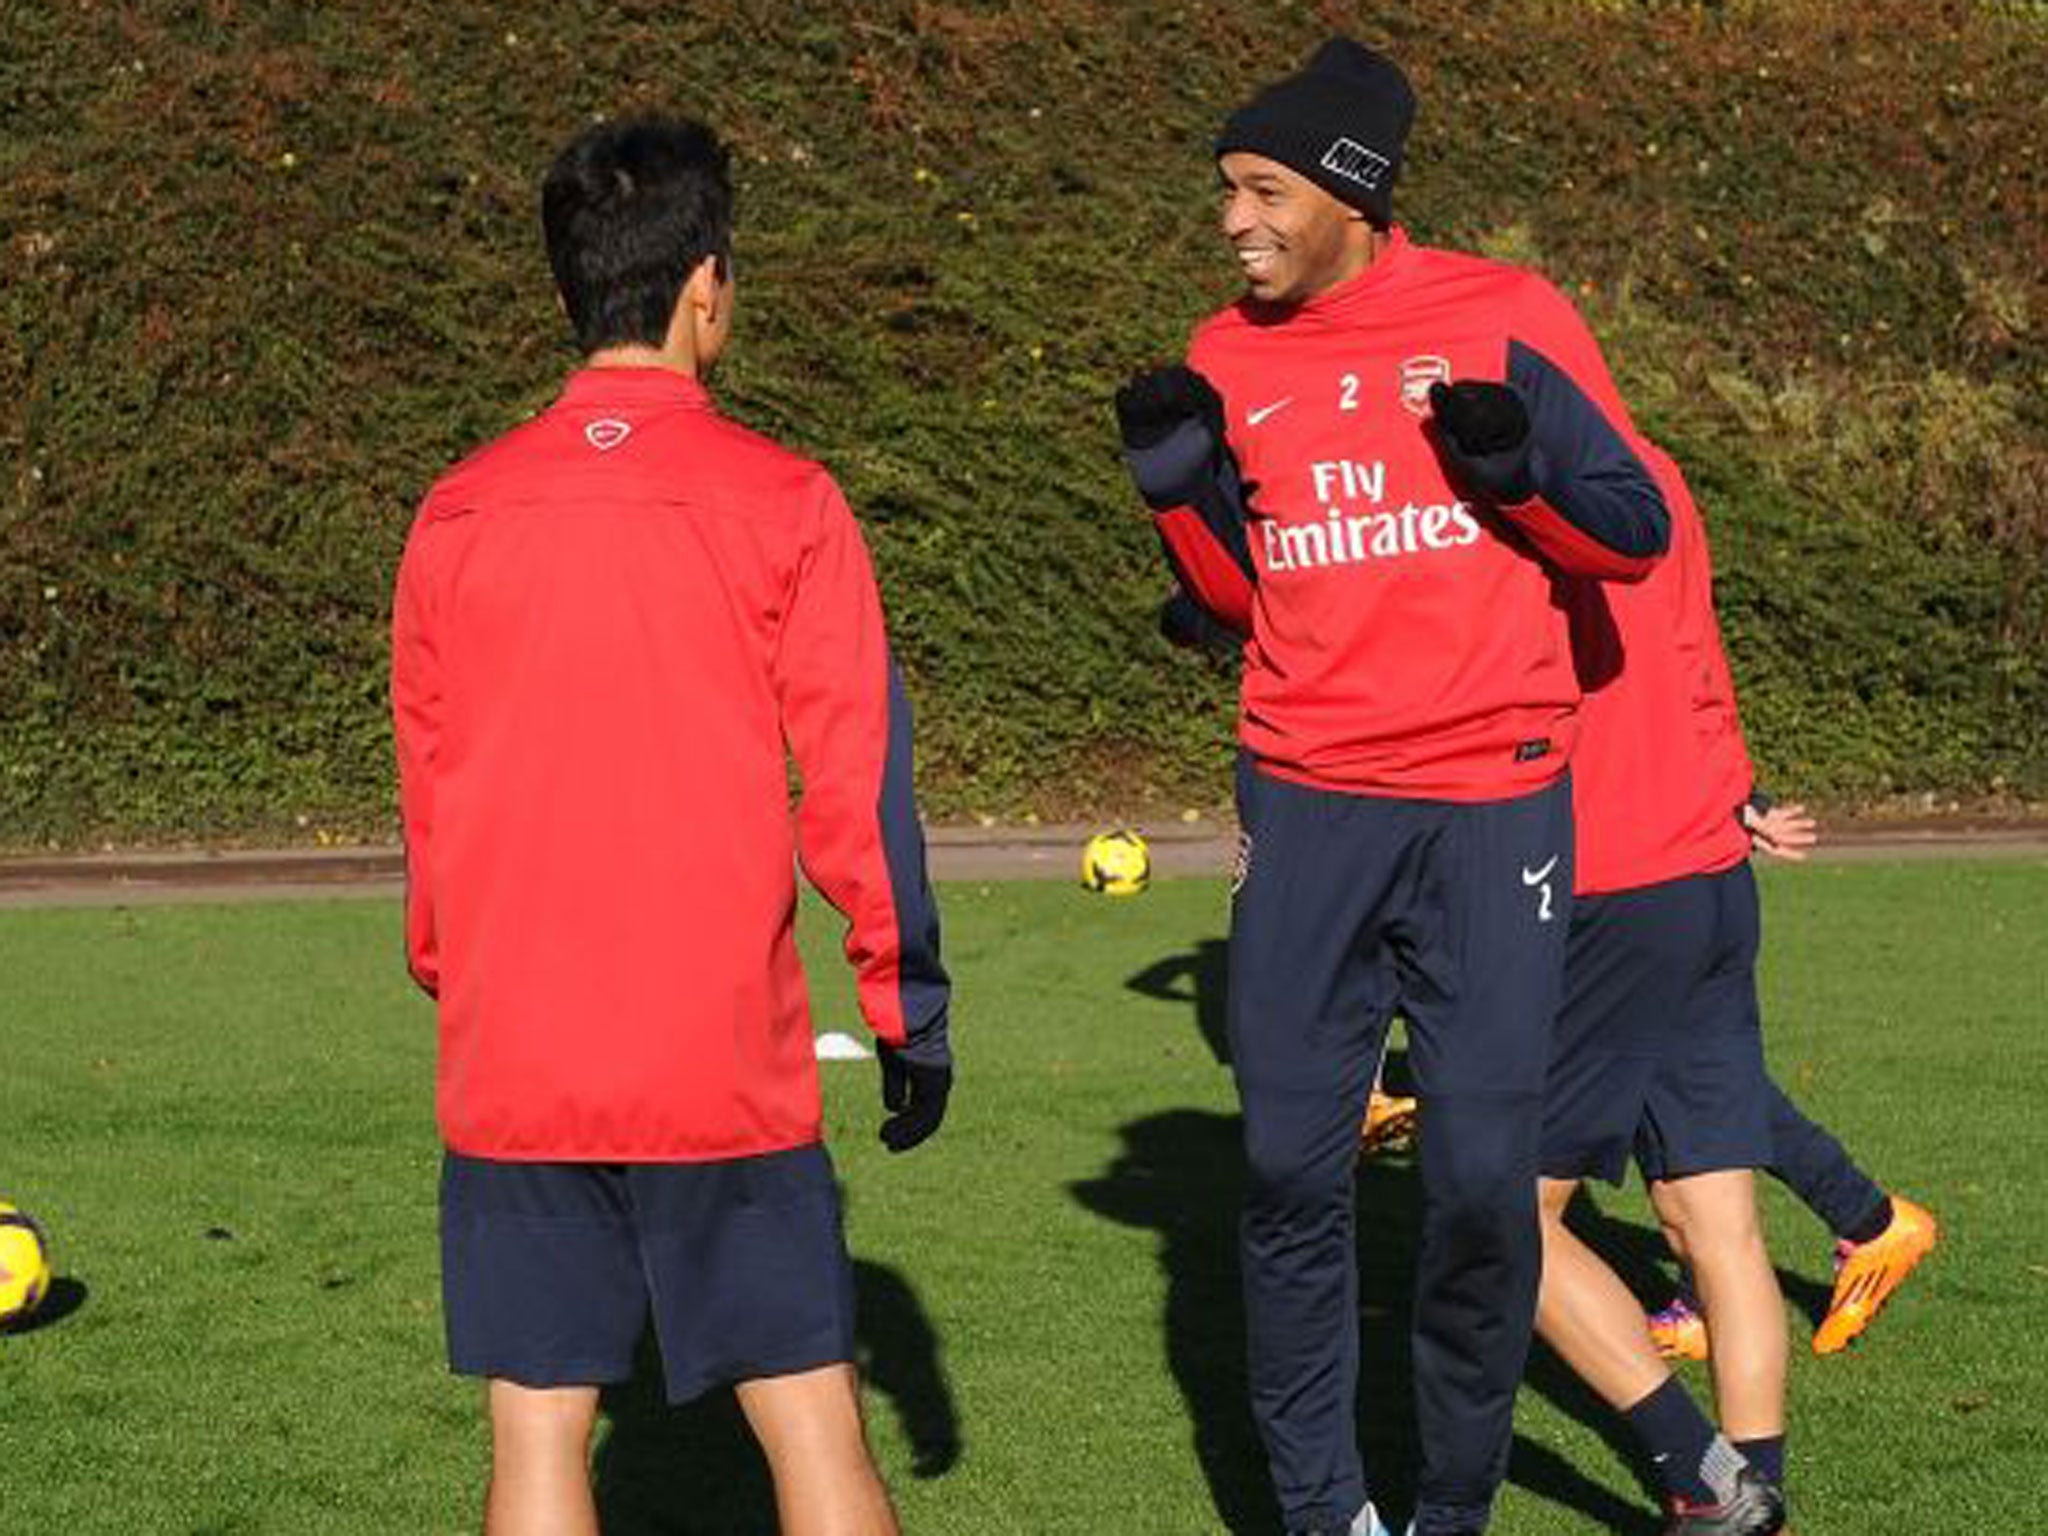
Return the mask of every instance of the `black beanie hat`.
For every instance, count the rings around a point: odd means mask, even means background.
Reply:
[[[1413,92],[1401,70],[1388,58],[1347,38],[1333,37],[1318,48],[1302,71],[1271,84],[1228,118],[1215,144],[1216,157],[1240,151],[1262,155],[1292,169],[1382,226],[1392,223],[1391,193],[1416,107]]]

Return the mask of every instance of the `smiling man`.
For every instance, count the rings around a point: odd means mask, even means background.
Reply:
[[[1570,761],[1581,692],[1557,578],[1640,579],[1669,539],[1667,507],[1593,341],[1569,303],[1531,272],[1413,244],[1392,219],[1391,198],[1416,100],[1397,66],[1372,50],[1338,38],[1229,117],[1216,144],[1221,232],[1245,281],[1245,297],[1197,328],[1185,364],[1134,378],[1116,402],[1128,461],[1184,590],[1244,642],[1238,792],[1245,851],[1232,903],[1229,1026],[1251,1179],[1240,1234],[1252,1401],[1289,1531],[1379,1533],[1357,1438],[1358,1306],[1353,1204],[1357,1130],[1394,1011],[1405,1014],[1425,1131],[1419,1157],[1425,1199],[1412,1345],[1422,1456],[1414,1530],[1424,1536],[1483,1531],[1505,1468],[1513,1402],[1529,1343],[1541,1259],[1535,1194],[1543,1091],[1574,879]]]

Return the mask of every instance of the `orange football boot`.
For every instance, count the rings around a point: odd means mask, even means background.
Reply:
[[[1891,1221],[1882,1233],[1864,1244],[1838,1244],[1835,1283],[1828,1311],[1811,1341],[1814,1353],[1824,1355],[1841,1351],[1865,1330],[1889,1297],[1938,1243],[1939,1226],[1931,1213],[1915,1203],[1893,1195]]]
[[[1653,1344],[1662,1358],[1708,1359],[1710,1355],[1709,1336],[1705,1320],[1683,1297],[1677,1297],[1664,1309],[1648,1315],[1649,1330]]]

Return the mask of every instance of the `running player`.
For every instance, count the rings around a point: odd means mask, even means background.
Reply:
[[[1537,1329],[1595,1391],[1628,1420],[1667,1494],[1671,1536],[1768,1536],[1783,1527],[1785,1333],[1783,1307],[1755,1210],[1752,1170],[1770,1163],[1771,1139],[1754,968],[1760,932],[1743,810],[1753,785],[1713,606],[1705,531],[1675,465],[1645,446],[1672,515],[1672,553],[1644,582],[1621,590],[1580,585],[1571,592],[1574,650],[1586,690],[1574,780],[1578,854],[1565,984],[1546,1099],[1540,1192],[1545,1254]],[[1633,1149],[1672,1247],[1692,1265],[1717,1342],[1713,1370],[1720,1434],[1657,1356],[1632,1293],[1565,1223],[1566,1206],[1587,1176],[1618,1182]]]
[[[1247,852],[1232,905],[1229,1029],[1251,1179],[1241,1233],[1252,1399],[1286,1527],[1293,1532],[1377,1532],[1356,1436],[1357,1316],[1352,1200],[1359,1127],[1392,1012],[1403,1011],[1426,1129],[1418,1162],[1426,1197],[1412,1346],[1423,1455],[1414,1531],[1430,1536],[1483,1531],[1505,1466],[1512,1410],[1530,1336],[1540,1256],[1534,1194],[1542,1091],[1572,888],[1569,757],[1580,695],[1554,582],[1559,572],[1638,579],[1663,551],[1669,524],[1656,484],[1628,438],[1596,347],[1567,300],[1530,272],[1416,245],[1392,222],[1391,196],[1415,99],[1395,64],[1340,38],[1229,117],[1216,144],[1224,232],[1248,291],[1194,334],[1185,366],[1139,377],[1118,394],[1118,416],[1131,467],[1182,583],[1211,615],[1245,635],[1237,796]],[[1430,386],[1456,383],[1433,411]]]
[[[673,1402],[731,1383],[772,1471],[782,1530],[795,1536],[893,1536],[896,1521],[864,1440],[854,1377],[851,1273],[821,1120],[813,1043],[794,933],[794,859],[844,915],[862,1011],[879,1040],[888,1147],[912,1148],[939,1128],[951,1083],[947,984],[911,792],[909,723],[863,538],[828,473],[721,417],[704,385],[733,320],[732,191],[725,148],[699,124],[645,121],[591,128],[561,152],[542,188],[546,244],[565,310],[586,360],[552,407],[448,473],[428,495],[408,539],[394,599],[392,687],[408,865],[406,940],[412,974],[439,1002],[443,1284],[451,1366],[486,1381],[494,1451],[484,1524],[489,1536],[596,1536],[587,1454],[602,1384],[626,1379],[650,1318]],[[801,771],[803,798],[792,828],[784,741]]]

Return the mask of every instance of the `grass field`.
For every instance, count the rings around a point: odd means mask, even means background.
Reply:
[[[401,976],[395,910],[381,902],[0,913],[0,1189],[50,1226],[65,1282],[38,1328],[0,1340],[0,1505],[15,1528],[86,1534],[428,1532],[472,1529],[485,1452],[474,1389],[443,1372],[436,1272],[431,1013]],[[902,1160],[880,1153],[872,1065],[822,1067],[859,1276],[874,1435],[912,1533],[1270,1532],[1263,1473],[1243,1407],[1232,1235],[1238,1180],[1230,1083],[1209,1042],[1219,1017],[1224,895],[1215,882],[1188,880],[1118,903],[1055,884],[952,885],[943,890],[963,1069],[953,1117],[938,1141]],[[2039,1525],[2048,1266],[2039,1178],[2048,1159],[2048,863],[1835,865],[1769,873],[1765,988],[1779,1077],[1880,1176],[1934,1206],[1948,1242],[1849,1356],[1817,1361],[1804,1348],[1826,1275],[1824,1233],[1773,1190],[1768,1211],[1794,1314],[1793,1480],[1800,1536],[1920,1529],[2019,1532]],[[768,1531],[765,1482],[724,1403],[670,1413],[639,1385],[613,1394],[597,1464],[610,1533]],[[1594,1407],[1540,1360],[1524,1393],[1498,1532],[1654,1531],[1645,1494]],[[1398,1498],[1407,1477],[1399,1318],[1414,1207],[1408,1168],[1394,1160],[1364,1175],[1369,1439]],[[821,1028],[853,1025],[826,913],[805,913]],[[1647,1238],[1639,1193],[1603,1194],[1600,1239],[1639,1256]]]

